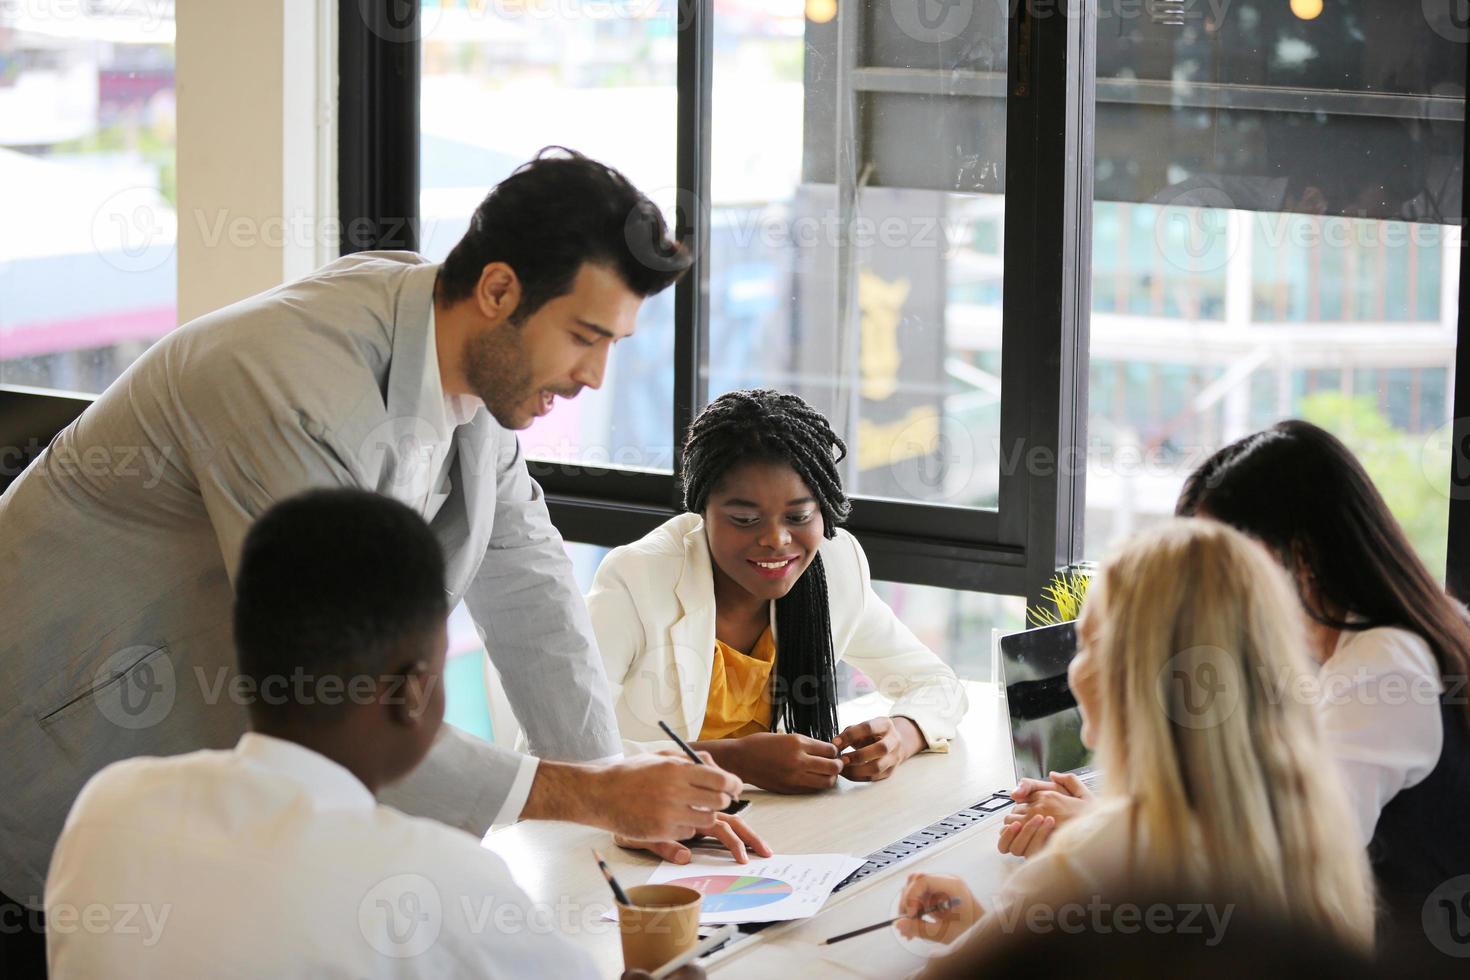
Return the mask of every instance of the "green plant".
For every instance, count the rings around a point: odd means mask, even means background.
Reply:
[[[1030,626],[1035,627],[1055,625],[1077,619],[1086,597],[1093,573],[1091,568],[1083,567],[1058,573],[1040,594],[1055,608],[1048,608],[1044,605],[1029,606],[1027,610],[1027,621]]]

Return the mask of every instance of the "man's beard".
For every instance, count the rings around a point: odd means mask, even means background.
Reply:
[[[535,393],[518,326],[507,325],[499,329],[480,334],[467,340],[464,349],[466,378],[473,391],[484,403],[491,416],[504,428],[525,428],[535,416],[529,416],[527,407]]]

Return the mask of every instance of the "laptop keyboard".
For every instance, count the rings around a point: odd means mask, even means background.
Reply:
[[[947,838],[1014,804],[1008,792],[998,791],[989,797],[962,809],[869,855],[864,864],[837,885],[832,891],[839,891],[863,879],[909,859],[931,845]]]

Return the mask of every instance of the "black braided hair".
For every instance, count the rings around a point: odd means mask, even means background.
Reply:
[[[712,401],[692,423],[682,454],[684,505],[688,511],[702,514],[713,491],[732,468],[755,461],[789,464],[812,492],[822,513],[824,537],[831,539],[850,512],[850,504],[842,488],[838,464],[848,453],[845,444],[833,431],[827,419],[798,396],[767,389],[732,391]],[[772,697],[772,726],[828,742],[837,735],[835,665],[825,568],[819,553],[789,592],[776,602],[776,624],[779,640]]]

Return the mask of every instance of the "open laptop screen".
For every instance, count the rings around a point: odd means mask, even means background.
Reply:
[[[1081,742],[1081,718],[1067,681],[1067,669],[1077,650],[1075,624],[1068,623],[1006,635],[999,641],[1016,776],[1044,779],[1050,771],[1073,772],[1091,765],[1091,752]]]

